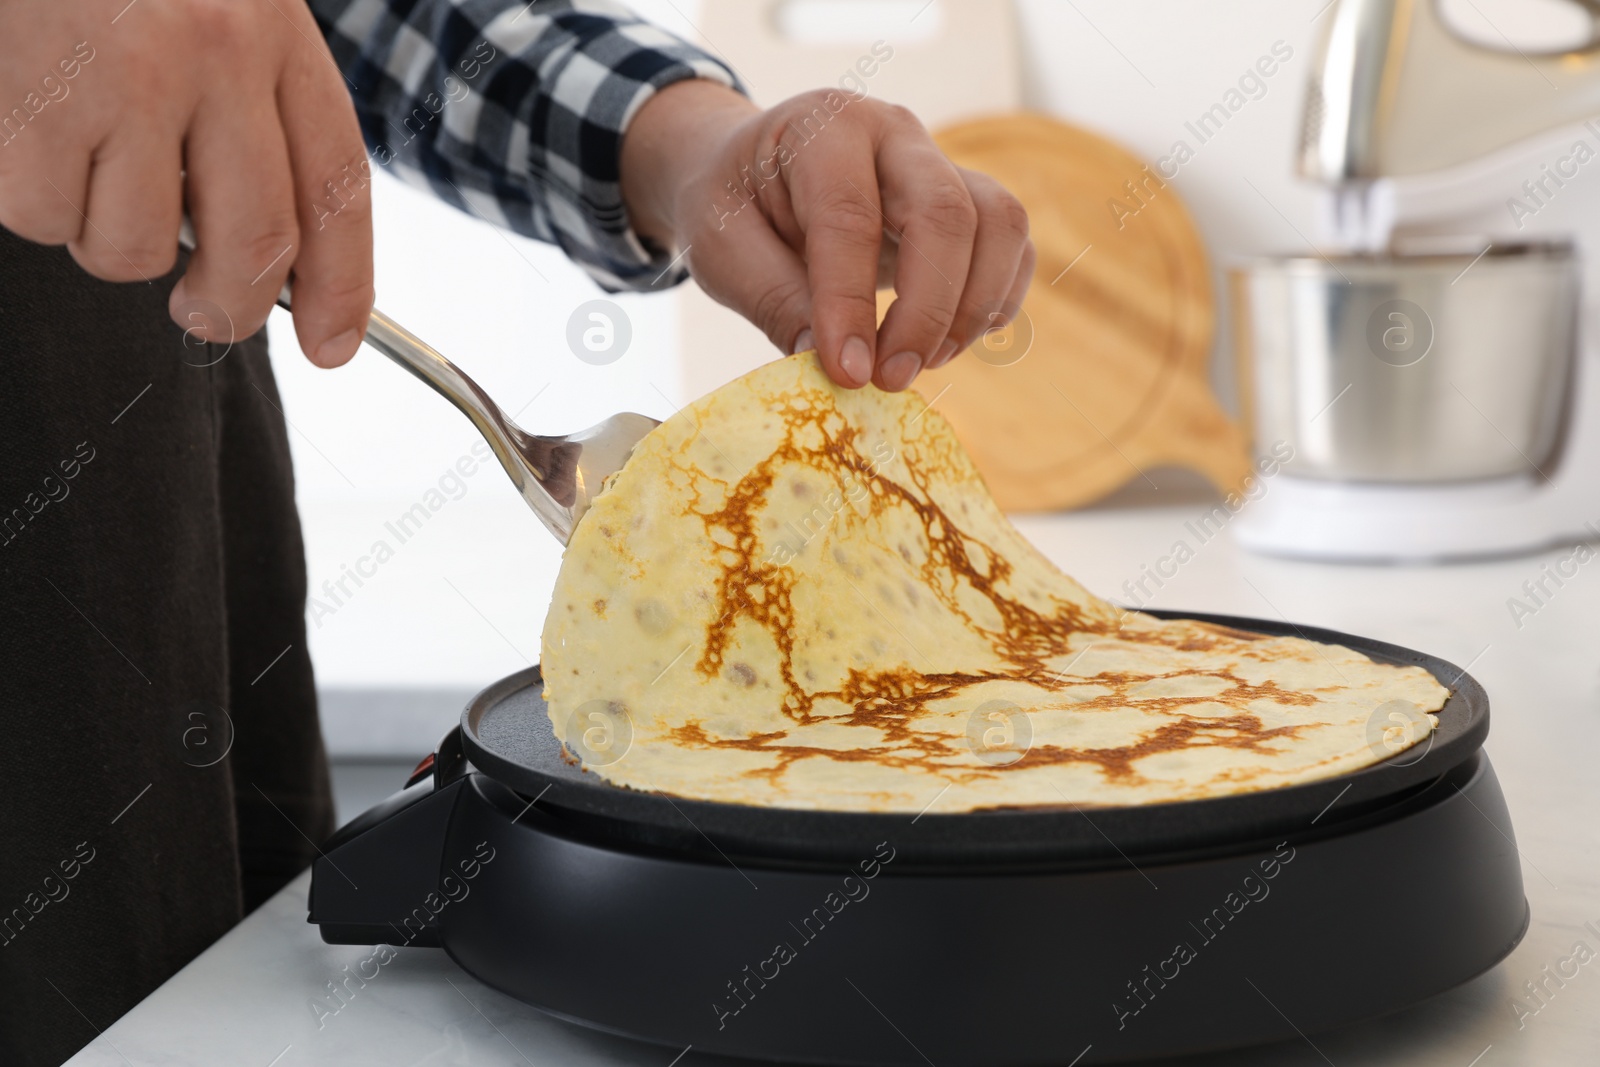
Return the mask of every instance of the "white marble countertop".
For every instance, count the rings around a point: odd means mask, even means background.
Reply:
[[[1206,509],[1199,500],[1175,490],[1159,494],[1166,506],[1106,509],[1019,521],[1024,532],[1091,589],[1127,603],[1144,601],[1124,588],[1184,538],[1196,552],[1156,593],[1146,605],[1292,620],[1375,637],[1435,653],[1469,668],[1488,689],[1494,713],[1488,747],[1514,817],[1533,925],[1506,962],[1461,988],[1392,1016],[1299,1041],[1184,1063],[1229,1065],[1306,1064],[1489,1067],[1593,1064],[1600,1049],[1600,955],[1540,1005],[1522,987],[1584,943],[1600,954],[1600,939],[1583,927],[1600,921],[1600,561],[1587,562],[1535,605],[1521,588],[1572,550],[1490,562],[1429,568],[1386,568],[1307,564],[1247,555],[1225,533],[1200,545],[1183,524]],[[73,1067],[226,1064],[232,1067],[298,1067],[302,1065],[561,1064],[670,1066],[672,1052],[601,1035],[549,1018],[481,985],[434,949],[405,948],[336,1015],[319,1020],[309,1002],[340,969],[365,957],[370,948],[325,945],[304,918],[308,875],[302,876],[70,1060]],[[1537,610],[1515,619],[1507,601],[1518,596]],[[692,1051],[677,1067],[691,1067],[698,1057]]]

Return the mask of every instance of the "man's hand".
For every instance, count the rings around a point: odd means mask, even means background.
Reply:
[[[899,107],[830,90],[803,94],[765,112],[725,87],[701,80],[672,84],[645,104],[625,134],[620,178],[631,221],[641,234],[663,245],[681,247],[695,279],[713,298],[746,316],[785,352],[816,346],[829,375],[840,385],[904,389],[923,368],[939,367],[989,329],[1005,325],[1014,316],[1030,281],[1035,259],[1023,206],[993,179],[952,165],[912,114]],[[878,329],[875,291],[890,284],[898,296]]]
[[[98,278],[122,282],[149,280],[172,270],[185,206],[197,227],[197,248],[171,297],[170,310],[179,324],[203,340],[227,342],[260,329],[292,267],[295,280],[295,323],[301,345],[320,366],[344,364],[358,348],[373,298],[370,202],[364,190],[352,196],[345,167],[359,167],[366,158],[350,98],[304,2],[296,0],[9,0],[0,7],[0,225],[31,241],[66,245],[77,262]]]

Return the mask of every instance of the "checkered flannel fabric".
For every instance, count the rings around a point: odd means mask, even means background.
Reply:
[[[680,282],[686,272],[672,263],[672,250],[647,246],[628,224],[618,181],[622,134],[645,101],[666,85],[697,76],[738,88],[733,72],[711,56],[605,0],[309,0],[354,98],[362,132],[375,162],[481,219],[559,246],[608,291],[656,288]]]

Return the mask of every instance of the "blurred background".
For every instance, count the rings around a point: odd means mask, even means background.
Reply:
[[[1204,343],[1195,367],[1196,409],[1216,404],[1215,440],[1238,454],[1202,476],[1154,457],[1088,491],[1050,497],[1097,510],[1176,506],[1183,515],[1223,495],[1216,484],[1230,461],[1246,464],[1243,401],[1235,366],[1226,269],[1262,254],[1316,255],[1328,239],[1325,199],[1293,170],[1316,38],[1332,15],[1327,0],[1242,0],[1205,4],[1168,0],[1021,0],[981,5],[993,13],[983,32],[951,41],[962,12],[945,0],[735,0],[769,20],[760,43],[727,36],[742,32],[722,0],[636,0],[641,15],[730,58],[761,56],[745,74],[759,103],[775,103],[789,84],[806,84],[822,53],[857,55],[882,39],[896,52],[866,91],[890,101],[926,82],[935,127],[1002,106],[1059,118],[1154,166],[1184,141],[1192,152],[1162,169],[1169,176],[1149,205],[1175,192],[1203,245],[1202,281],[1215,329],[1190,331]],[[323,701],[324,730],[339,770],[343,817],[370,792],[394,788],[394,766],[429,752],[473,691],[538,659],[539,635],[561,553],[497,468],[479,463],[469,477],[456,469],[480,439],[452,408],[370,349],[334,373],[315,369],[301,356],[286,315],[268,325],[292,441],[310,568],[309,633]],[[463,215],[374,167],[378,304],[461,365],[521,424],[537,432],[566,433],[624,409],[660,417],[772,354],[754,333],[719,319],[696,294],[606,296],[558,252]],[[1437,228],[1499,237],[1569,236],[1583,249],[1600,233],[1600,163],[1584,167],[1529,214],[1510,211],[1523,180],[1568,150],[1577,135],[1568,131],[1505,155]],[[1440,8],[1462,31],[1519,56],[1570,22],[1571,11],[1554,0],[1460,0]],[[627,350],[605,366],[578,358],[568,343],[569,324],[582,305],[604,296],[619,308],[631,327]],[[388,526],[420,502],[430,516],[402,542]],[[381,539],[394,553],[357,582],[347,576]],[[1221,101],[1227,120],[1199,130],[1192,125]],[[1089,208],[1117,225],[1117,212],[1096,201]]]

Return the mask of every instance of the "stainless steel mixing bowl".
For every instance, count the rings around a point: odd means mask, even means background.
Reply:
[[[1352,482],[1413,483],[1489,479],[1546,470],[1561,438],[1573,363],[1580,284],[1578,259],[1569,243],[1530,243],[1453,254],[1269,258],[1242,264],[1230,272],[1236,357],[1244,414],[1260,452],[1285,442],[1295,449],[1287,471],[1301,477]]]

